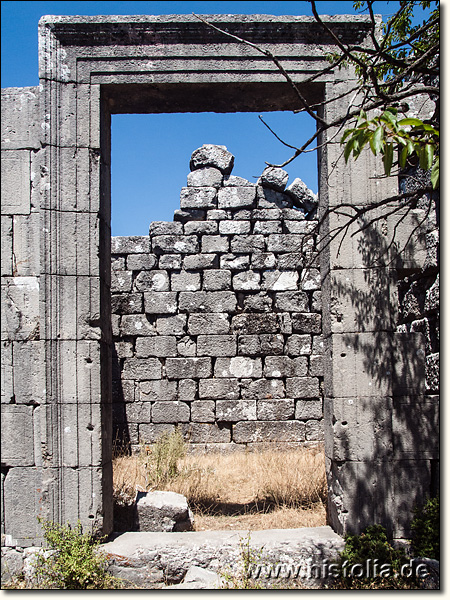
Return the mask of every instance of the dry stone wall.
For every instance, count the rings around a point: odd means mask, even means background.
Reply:
[[[175,213],[173,222],[152,222],[148,237],[112,237],[112,321],[114,341],[113,362],[113,410],[116,436],[134,445],[155,440],[163,431],[179,425],[192,444],[252,444],[264,442],[289,443],[319,442],[323,439],[321,300],[321,281],[315,249],[316,197],[298,178],[286,189],[288,174],[281,169],[266,168],[256,185],[231,174],[234,158],[225,147],[206,145],[193,153],[186,187],[181,190],[180,207]]]

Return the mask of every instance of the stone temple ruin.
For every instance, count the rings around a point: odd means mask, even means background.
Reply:
[[[314,225],[321,215],[344,202],[359,206],[394,195],[399,185],[396,177],[376,179],[380,166],[369,152],[347,166],[338,161],[341,149],[332,129],[320,139],[318,208],[299,203],[294,184],[286,191],[274,172],[266,171],[256,186],[230,174],[230,155],[222,147],[212,152],[229,160],[226,165],[209,164],[205,148],[193,152],[191,172],[173,223],[151,223],[149,237],[110,239],[110,118],[113,113],[297,110],[297,98],[271,61],[189,16],[121,17],[42,17],[39,26],[39,87],[2,89],[2,545],[25,547],[43,542],[36,516],[63,523],[81,521],[84,527],[112,532],[112,441],[117,432],[134,445],[177,423],[200,446],[261,443],[309,443],[324,440],[328,483],[328,521],[336,533],[355,532],[372,523],[382,523],[395,538],[406,538],[412,507],[438,489],[439,324],[438,225],[433,211],[420,229],[421,209],[376,221],[374,225],[352,236],[356,227],[339,236],[317,255]],[[353,87],[353,74],[336,69],[311,80],[325,65],[332,43],[311,17],[215,15],[207,18],[220,27],[270,49],[283,63],[309,103],[326,101],[321,110],[328,121],[345,109],[341,101],[331,101]],[[343,39],[363,42],[371,27],[365,17],[327,17],[327,22]],[[343,217],[331,211],[322,228],[322,235],[343,224]],[[399,244],[388,244],[394,232]]]

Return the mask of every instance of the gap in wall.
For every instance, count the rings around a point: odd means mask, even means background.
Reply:
[[[255,183],[268,162],[280,164],[289,158],[295,151],[283,145],[264,125],[255,113],[171,113],[167,114],[128,114],[112,115],[111,136],[111,165],[112,207],[111,227],[113,236],[147,235],[151,221],[172,221],[174,211],[179,208],[180,189],[186,185],[190,156],[194,150],[206,143],[225,145],[235,157],[233,173]],[[269,126],[288,144],[299,146],[312,135],[315,129],[315,122],[306,114],[295,114],[290,111],[260,113]],[[289,174],[289,184],[298,176],[317,194],[317,165],[316,150],[299,157],[284,168]]]

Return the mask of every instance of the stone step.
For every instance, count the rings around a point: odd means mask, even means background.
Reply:
[[[200,567],[222,575],[229,573],[235,575],[243,565],[243,555],[249,547],[254,558],[254,565],[263,565],[268,566],[281,565],[279,578],[285,577],[288,569],[292,575],[300,568],[300,576],[308,580],[308,573],[316,574],[327,562],[332,562],[345,545],[343,539],[328,526],[322,527],[294,529],[277,529],[248,532],[244,530],[232,531],[209,531],[176,533],[156,532],[128,532],[113,535],[110,541],[100,546],[108,557],[112,574],[127,580],[132,585],[143,588],[159,588],[169,584],[178,584],[182,582],[189,568]],[[268,571],[262,570],[260,576],[264,578]],[[318,581],[318,577],[312,577],[313,580]]]

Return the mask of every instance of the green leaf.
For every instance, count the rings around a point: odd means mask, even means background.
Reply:
[[[433,189],[435,189],[439,187],[439,156],[437,156],[431,170],[431,176],[430,176]]]
[[[427,144],[423,147],[422,147],[419,153],[419,164],[421,169],[427,170],[431,168],[434,154],[434,145],[430,144]]]
[[[370,140],[370,146],[374,155],[378,155],[377,154],[381,149],[383,145],[384,131],[383,126],[378,126]]]
[[[383,157],[383,162],[386,176],[390,176],[391,168],[392,168],[394,151],[394,147],[392,143],[390,143],[386,145],[385,150]]]
[[[399,121],[398,124],[402,126],[406,125],[417,126],[423,126],[423,122],[419,119],[415,118],[404,118]]]
[[[408,147],[409,146],[404,146],[401,152],[399,159],[399,165],[402,169],[403,168],[405,167],[407,158],[409,154]]]
[[[346,164],[348,161],[349,157],[351,153],[354,148],[355,143],[356,139],[352,137],[347,143],[344,150],[344,157]]]

